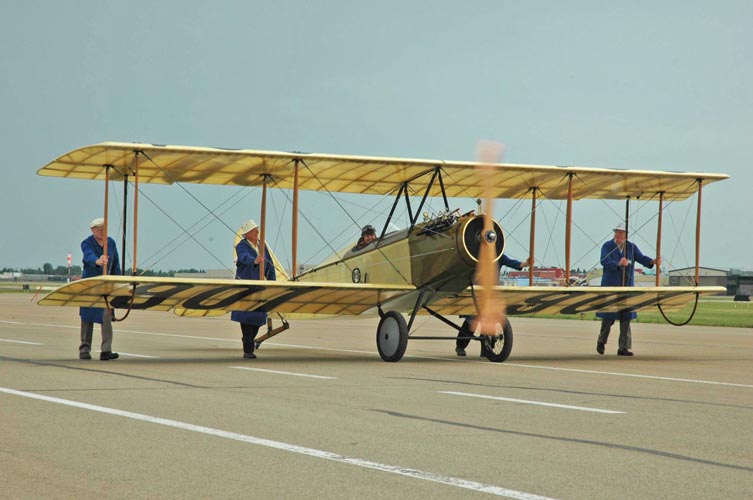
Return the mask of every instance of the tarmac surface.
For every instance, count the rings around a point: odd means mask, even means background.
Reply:
[[[453,341],[411,341],[400,363],[382,362],[375,346],[376,318],[291,321],[292,329],[264,343],[255,360],[242,359],[239,326],[228,317],[189,319],[166,313],[133,311],[126,321],[115,324],[114,350],[122,355],[117,361],[78,360],[78,309],[36,306],[30,294],[0,294],[0,498],[94,498],[415,499],[440,498],[677,499],[700,498],[749,499],[753,497],[753,329],[633,324],[633,358],[616,357],[618,327],[614,329],[604,357],[594,351],[599,324],[591,321],[511,318],[515,332],[513,353],[506,363],[492,363],[478,356],[478,343],[471,343],[466,359],[455,356]],[[437,320],[421,316],[414,323],[415,335],[453,334]],[[101,338],[95,326],[95,345]]]

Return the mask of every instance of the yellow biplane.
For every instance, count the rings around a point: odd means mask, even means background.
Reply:
[[[493,362],[505,361],[512,350],[513,332],[506,318],[496,331],[477,335],[446,317],[479,314],[479,286],[474,285],[474,274],[482,248],[491,249],[494,262],[500,260],[506,243],[502,228],[481,210],[464,213],[451,209],[449,197],[531,198],[530,261],[534,263],[536,199],[566,200],[565,283],[569,283],[572,201],[589,198],[657,200],[658,208],[657,259],[661,254],[661,212],[665,201],[683,200],[697,193],[696,267],[698,271],[702,188],[708,183],[729,178],[722,174],[607,169],[487,163],[485,182],[476,162],[463,162],[225,149],[108,142],[80,148],[63,155],[37,171],[40,175],[105,181],[105,218],[107,222],[108,188],[111,180],[134,185],[133,275],[89,278],[66,284],[47,295],[38,303],[46,305],[145,309],[200,316],[237,310],[319,315],[380,315],[376,336],[378,352],[385,361],[400,361],[410,340],[448,338],[410,335],[417,314],[431,314],[464,335],[482,343],[484,355]],[[140,183],[190,183],[262,187],[261,242],[264,238],[267,188],[292,189],[292,269],[297,271],[299,190],[394,195],[392,210],[377,240],[363,248],[353,249],[314,268],[293,275],[289,281],[225,280],[140,277],[135,275],[138,228],[138,192]],[[723,292],[725,288],[696,286],[681,287],[661,287],[658,269],[655,287],[516,287],[496,286],[492,290],[504,299],[507,314],[575,314],[592,311],[609,312],[679,308],[703,295]],[[404,199],[411,223],[403,230],[387,232],[395,209]],[[440,197],[445,208],[437,215],[419,217],[428,197]],[[412,207],[409,192],[423,193],[419,206]],[[285,320],[282,328],[271,330],[256,341],[261,342],[289,326]],[[532,265],[528,283],[534,283]]]

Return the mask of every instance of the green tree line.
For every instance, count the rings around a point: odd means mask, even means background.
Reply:
[[[9,272],[27,274],[35,274],[53,276],[69,276],[69,268],[66,266],[59,266],[55,267],[50,263],[44,263],[40,268],[15,268],[5,267],[0,269],[0,273],[4,273]],[[206,272],[202,269],[189,268],[191,269],[167,270],[169,271],[155,270],[149,270],[137,269],[137,275],[144,276],[171,277],[178,273],[201,273]],[[73,265],[70,269],[70,274],[74,276],[80,276],[82,273],[82,266],[78,265]],[[130,275],[130,269],[125,273]]]

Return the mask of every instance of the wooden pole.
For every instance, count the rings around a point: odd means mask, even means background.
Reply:
[[[625,253],[624,257],[627,258],[628,256],[629,242],[628,244],[629,230],[629,216],[630,196],[628,196],[626,200],[625,217]],[[626,286],[627,278],[627,265],[622,270],[622,286]]]
[[[537,187],[532,187],[532,197],[531,220],[529,240],[529,267],[528,271],[529,281],[529,286],[533,286],[534,282],[534,266],[535,244],[536,209],[537,197]]]
[[[570,267],[571,255],[572,209],[573,194],[572,189],[574,174],[570,173],[568,182],[568,190],[567,207],[566,220],[565,263],[565,282],[566,286],[570,286]]]
[[[661,236],[662,232],[663,210],[663,206],[664,192],[660,192],[659,204],[658,221],[657,233],[656,254],[655,261],[660,261],[661,255]],[[661,277],[660,264],[656,266],[656,271],[655,286],[660,286],[661,282]]]
[[[292,213],[292,271],[291,275],[294,280],[298,272],[297,262],[298,214],[299,188],[299,167],[300,159],[295,159],[294,183]]]

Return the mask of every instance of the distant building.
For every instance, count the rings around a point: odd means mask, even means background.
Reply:
[[[728,274],[728,279],[727,283],[728,295],[753,295],[753,271],[746,271],[738,269],[731,269]]]
[[[656,286],[656,274],[645,274],[643,268],[636,268],[634,275],[634,284],[638,287],[652,287]],[[587,279],[588,286],[601,286],[601,282],[603,271],[599,270],[595,272],[589,273]],[[660,278],[660,286],[667,286],[667,281],[666,277],[662,275]]]
[[[173,277],[180,278],[191,278],[214,279],[233,279],[235,276],[233,271],[225,269],[216,269],[214,270],[205,270],[204,272],[194,273],[175,273]]]
[[[564,286],[565,278],[565,273],[564,269],[555,267],[534,267],[534,286]],[[500,282],[506,282],[510,280],[514,280],[518,286],[527,286],[529,282],[529,274],[528,270],[519,271],[515,270],[501,273]],[[572,284],[577,284],[585,281],[587,274],[571,272],[570,279]]]
[[[724,270],[704,267],[699,267],[699,286],[721,286],[727,288],[727,294],[729,294],[728,280],[728,271]],[[686,268],[669,270],[669,286],[695,286],[695,267],[688,267]],[[753,286],[753,279],[750,284]]]

